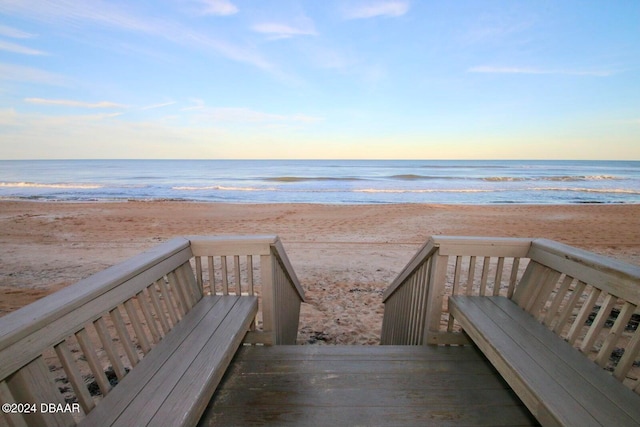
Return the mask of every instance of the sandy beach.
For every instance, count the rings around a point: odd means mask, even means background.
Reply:
[[[278,234],[308,296],[301,313],[299,343],[376,344],[379,339],[383,312],[382,293],[418,249],[430,235],[464,235],[518,237],[545,237],[636,264],[640,264],[640,205],[494,205],[490,206],[405,204],[371,205],[257,204],[218,204],[175,202],[53,203],[1,201],[0,206],[0,316],[175,236],[190,235]]]

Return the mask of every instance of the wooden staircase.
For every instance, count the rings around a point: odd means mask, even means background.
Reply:
[[[537,425],[536,421],[490,364],[475,347],[412,346],[243,346],[237,354],[199,424],[203,426],[289,425],[293,426],[314,425],[352,426],[357,425],[391,425],[470,426]]]

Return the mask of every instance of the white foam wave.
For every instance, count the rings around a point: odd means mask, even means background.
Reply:
[[[494,192],[497,190],[479,189],[357,189],[352,192],[373,193],[475,193]]]
[[[619,194],[625,194],[640,195],[640,191],[636,190],[615,188],[617,189],[605,189],[583,188],[557,187],[543,187],[539,188],[531,188],[528,190],[535,191],[552,191],[575,192],[596,193],[600,193],[604,194],[608,193]]]
[[[172,187],[172,190],[181,191],[205,191],[209,190],[228,191],[275,191],[278,189],[272,188],[264,188],[244,187],[222,186],[217,185],[213,186],[176,186]]]
[[[57,183],[49,184],[26,182],[18,182],[14,183],[10,182],[0,182],[0,188],[34,188],[57,189],[95,189],[102,188],[102,185],[94,184],[66,183]]]

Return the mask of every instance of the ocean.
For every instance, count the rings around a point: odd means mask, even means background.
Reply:
[[[207,202],[252,203],[385,204],[394,203],[497,204],[640,203],[640,161],[522,161],[360,160],[21,160],[17,161],[0,161],[0,199],[51,201],[144,201],[167,200]]]

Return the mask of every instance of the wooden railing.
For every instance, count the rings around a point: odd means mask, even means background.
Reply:
[[[526,239],[469,238],[434,236],[420,249],[383,295],[385,306],[381,343],[400,345],[444,344],[467,343],[466,337],[453,331],[453,323],[448,315],[446,302],[449,295],[461,293],[468,295],[503,295],[511,297],[514,291],[515,285],[520,275],[521,259],[526,256],[531,241]]]
[[[30,415],[29,425],[73,425],[87,413],[163,339],[204,295],[214,293],[259,294],[262,298],[262,313],[258,313],[255,330],[247,339],[253,343],[276,344],[294,344],[296,340],[300,303],[305,296],[278,238],[274,236],[254,237],[207,237],[177,238],[61,290],[12,313],[0,318],[0,403],[14,405],[16,412],[24,412],[25,407],[18,407],[17,403],[74,405],[69,412],[58,411],[45,413],[36,407],[37,413]],[[6,414],[0,416],[0,426],[5,419],[10,425],[25,425],[22,417]]]
[[[543,239],[484,238],[433,236],[417,253],[384,294],[385,307],[381,343],[401,345],[446,344],[468,344],[468,340],[448,312],[448,297],[452,295],[502,295],[511,299],[545,325],[634,390],[640,393],[640,334],[637,330],[640,317],[636,312],[640,303],[640,268],[559,243]]]
[[[197,283],[204,293],[215,294],[260,295],[260,307],[256,324],[256,329],[247,336],[247,342],[269,344],[296,344],[300,305],[304,300],[304,292],[290,263],[281,242],[277,236],[244,236],[230,237],[189,237],[195,261]]]

